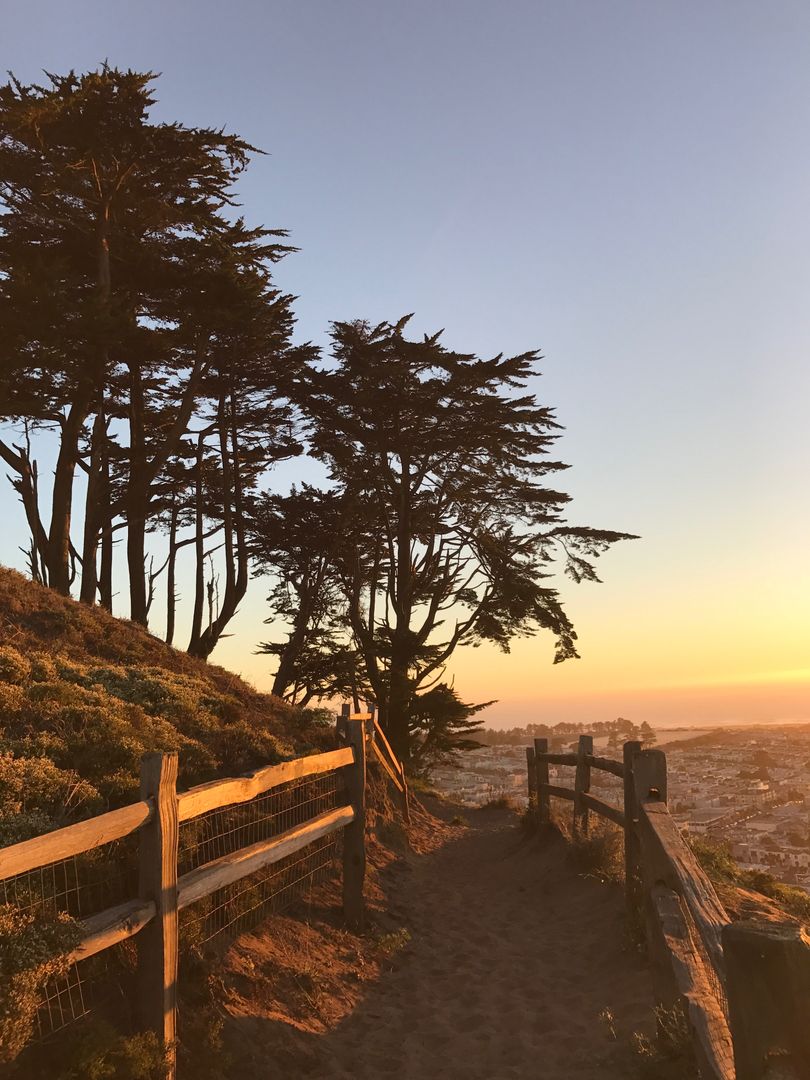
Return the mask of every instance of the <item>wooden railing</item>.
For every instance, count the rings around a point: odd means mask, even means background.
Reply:
[[[178,912],[215,891],[282,860],[338,830],[343,830],[343,902],[346,921],[352,929],[362,929],[365,864],[365,805],[366,749],[372,729],[364,717],[347,717],[342,728],[343,745],[338,749],[262,768],[244,776],[214,781],[180,793],[176,792],[177,753],[147,755],[142,761],[140,799],[135,803],[0,850],[0,884],[137,833],[138,848],[138,895],[81,921],[81,941],[70,956],[71,961],[81,961],[136,935],[137,951],[137,1004],[144,1028],[154,1030],[165,1043],[173,1077],[177,1006]],[[245,803],[290,782],[329,773],[343,775],[348,802],[284,831],[211,860],[178,876],[179,826],[212,811]]]
[[[550,822],[552,797],[572,801],[574,837],[588,836],[590,811],[623,828],[627,906],[633,915],[643,919],[658,1003],[667,1007],[680,1003],[689,1024],[695,1055],[704,1080],[810,1079],[810,1028],[804,1016],[810,1007],[810,940],[794,922],[731,921],[714,888],[668,811],[666,755],[660,750],[643,750],[638,742],[624,743],[622,761],[593,755],[593,738],[581,735],[576,753],[549,753],[547,739],[536,739],[527,752],[529,802],[541,826]],[[591,772],[595,768],[622,779],[622,810],[590,795]],[[549,765],[571,766],[576,769],[574,788],[549,784]]]
[[[350,714],[349,706],[343,706],[338,726],[339,738],[343,722],[350,718],[366,722],[367,748],[372,751],[377,762],[397,793],[405,822],[410,824],[410,812],[408,788],[405,770],[392,748],[373,710],[365,713]]]

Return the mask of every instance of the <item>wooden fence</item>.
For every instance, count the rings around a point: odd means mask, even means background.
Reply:
[[[606,818],[623,829],[626,893],[630,913],[643,918],[658,1003],[666,1007],[682,1004],[702,1078],[712,1080],[810,1080],[810,1026],[805,1018],[810,1006],[810,940],[795,922],[731,921],[712,884],[668,811],[666,755],[661,750],[643,750],[639,742],[624,743],[622,761],[593,754],[593,737],[581,735],[576,753],[549,753],[547,739],[537,739],[527,750],[529,800],[540,824],[549,823],[552,797],[572,801],[574,837],[588,836],[590,812]],[[621,809],[590,794],[592,770],[601,770],[622,780]],[[574,788],[549,783],[549,765],[574,767]]]
[[[339,749],[265,767],[243,776],[210,782],[178,794],[176,787],[178,762],[177,753],[149,754],[142,761],[139,801],[129,805],[0,850],[0,885],[7,900],[18,894],[10,887],[36,872],[42,876],[74,857],[134,835],[137,843],[137,895],[81,920],[82,941],[70,956],[72,962],[80,962],[134,936],[137,948],[137,988],[135,1004],[143,1029],[157,1032],[171,1058],[171,1077],[175,1074],[178,956],[179,948],[178,913],[203,898],[279,862],[342,829],[343,840],[343,905],[347,925],[361,931],[364,919],[366,756],[370,746],[407,806],[407,788],[401,766],[371,714],[349,715],[345,711],[338,726]],[[277,789],[289,792],[299,780],[331,776],[341,778],[341,803],[285,829],[246,845],[229,821],[226,830],[237,837],[238,848],[209,859],[205,853],[217,847],[200,845],[205,861],[184,873],[178,873],[180,826],[215,813],[270,796]],[[318,803],[311,798],[301,812]]]

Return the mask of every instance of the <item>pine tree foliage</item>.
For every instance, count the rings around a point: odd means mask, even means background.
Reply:
[[[550,455],[560,428],[552,411],[526,389],[540,356],[535,352],[486,359],[445,349],[438,333],[415,341],[406,337],[407,317],[393,323],[350,322],[333,324],[333,363],[311,374],[304,399],[312,424],[312,453],[328,466],[331,478],[354,509],[359,532],[347,531],[341,569],[349,619],[383,718],[399,752],[408,752],[407,722],[416,692],[438,678],[458,645],[491,642],[508,652],[511,640],[549,629],[556,639],[556,663],[576,656],[576,633],[550,580],[559,562],[574,581],[597,580],[592,560],[628,534],[569,525],[563,515],[570,496],[548,485],[548,479],[566,467]]]
[[[323,492],[308,485],[293,488],[288,497],[266,493],[254,501],[251,514],[253,552],[259,569],[273,578],[273,585],[267,601],[272,615],[265,621],[272,626],[280,622],[289,628],[285,640],[260,644],[259,652],[279,660],[272,691],[279,696],[302,705],[314,698],[349,698],[359,710],[360,702],[370,697],[370,690],[348,621],[339,570],[348,516],[347,502],[337,490]]]
[[[294,343],[293,298],[275,284],[275,267],[292,249],[283,230],[251,224],[239,213],[234,187],[257,150],[236,134],[154,120],[155,75],[105,66],[85,74],[48,75],[40,86],[11,78],[0,90],[0,453],[30,531],[26,557],[33,578],[66,595],[78,584],[80,599],[112,609],[115,594],[128,593],[130,617],[147,626],[161,588],[166,598],[166,640],[178,640],[179,566],[188,559],[193,568],[188,651],[205,659],[226,633],[256,571],[268,575],[271,636],[259,649],[276,660],[274,692],[294,702],[337,697],[375,701],[397,752],[429,761],[472,744],[479,706],[463,704],[443,676],[456,648],[491,643],[508,652],[512,640],[546,631],[555,637],[557,662],[577,656],[577,637],[554,582],[561,571],[575,582],[598,581],[594,560],[627,534],[574,525],[566,518],[570,498],[553,484],[565,466],[553,455],[560,424],[530,389],[540,358],[536,351],[485,359],[445,347],[440,333],[411,339],[408,316],[394,323],[338,322],[332,325],[332,356],[323,365],[314,346]],[[271,484],[276,463],[306,452],[325,465],[330,478],[326,492],[303,484],[282,495]],[[40,476],[37,450],[44,432],[57,446],[53,478]],[[120,589],[114,547],[119,541],[126,554],[126,589]]]
[[[459,753],[477,749],[484,745],[475,738],[482,728],[482,722],[471,718],[496,702],[490,701],[473,705],[462,701],[453,687],[442,682],[414,698],[410,708],[408,721],[409,757],[412,772],[423,775],[428,774],[433,767],[455,761]]]
[[[273,285],[272,268],[290,249],[284,231],[250,226],[236,214],[233,189],[255,150],[245,140],[217,129],[151,121],[155,75],[104,66],[87,74],[49,75],[45,84],[27,86],[12,77],[0,92],[0,418],[16,425],[21,437],[0,440],[0,452],[25,509],[31,535],[29,561],[34,577],[65,594],[79,576],[82,600],[112,605],[112,549],[116,533],[126,537],[130,617],[146,624],[158,578],[165,568],[170,590],[167,633],[174,638],[174,575],[178,554],[193,544],[199,593],[211,592],[211,546],[223,552],[221,603],[207,609],[196,596],[190,647],[200,655],[208,655],[236,610],[249,581],[242,503],[264,468],[299,449],[283,394],[310,352],[292,348],[292,298]],[[59,447],[52,489],[43,496],[34,452],[37,433],[45,428],[57,436]],[[71,528],[77,469],[87,477],[82,538],[78,543]],[[155,568],[146,539],[163,525],[169,530],[169,556]],[[219,545],[199,543],[220,531]]]

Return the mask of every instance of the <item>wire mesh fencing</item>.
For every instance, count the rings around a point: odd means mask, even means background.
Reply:
[[[708,946],[698,924],[691,913],[687,900],[682,899],[681,906],[692,943],[702,962],[703,968],[713,996],[719,1005],[728,1023],[729,1020],[729,1008],[726,987],[726,977],[721,958]]]
[[[216,859],[280,835],[329,811],[347,805],[348,799],[343,779],[338,771],[288,782],[244,803],[211,811],[182,825],[180,832],[179,865],[181,875]],[[269,915],[283,911],[303,895],[307,889],[326,880],[334,873],[340,852],[342,832],[316,840],[303,849],[256,873],[218,890],[190,906],[181,916],[181,943],[185,946],[200,946],[226,933],[234,935],[253,928]]]
[[[0,881],[0,903],[11,905],[21,912],[28,912],[41,917],[52,917],[62,912],[78,919],[83,919],[129,899],[137,893],[137,837],[132,835],[65,859],[59,860]]]
[[[340,852],[340,834],[332,834],[314,842],[301,851],[252,875],[216,891],[192,905],[181,914],[180,938],[184,947],[200,947],[223,935],[234,936],[256,928],[268,915],[281,913],[307,894],[307,890],[335,876]]]
[[[178,876],[186,874],[222,857],[275,838],[326,813],[350,802],[340,769],[287,782],[244,802],[212,810],[179,825]],[[311,895],[314,887],[335,875],[342,846],[342,829],[315,840],[298,851],[199,900],[181,913],[180,948],[192,948],[254,928],[269,915],[283,911],[300,899]],[[64,913],[80,921],[138,896],[139,838],[137,832],[78,855],[56,861],[0,881],[0,903],[44,921]],[[71,965],[66,973],[43,986],[31,1044],[58,1052],[60,1033],[93,1015],[123,1030],[131,1027],[130,1004],[136,967],[137,942],[131,939]]]
[[[137,837],[129,836],[83,853],[50,863],[0,881],[0,903],[41,920],[52,919],[62,913],[77,919],[85,919],[137,895]],[[37,1013],[34,1041],[41,1042],[86,1017],[101,1005],[106,1009],[122,999],[120,977],[126,974],[120,962],[121,949],[116,949],[72,964],[64,976],[49,981],[42,989],[42,1000]]]

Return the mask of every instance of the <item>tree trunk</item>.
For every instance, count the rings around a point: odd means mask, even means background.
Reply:
[[[176,575],[178,508],[176,498],[173,495],[170,520],[168,561],[167,574],[167,614],[166,641],[169,645],[173,644],[175,630],[176,608]]]
[[[47,552],[48,578],[50,587],[64,595],[70,595],[71,570],[70,565],[70,539],[73,487],[76,466],[79,458],[79,441],[83,426],[89,412],[90,394],[88,384],[84,382],[77,389],[74,400],[62,424],[61,439],[54,476],[51,506],[51,516]]]
[[[103,472],[103,444],[106,440],[106,419],[102,401],[96,414],[91,437],[90,459],[85,506],[85,514],[82,556],[82,569],[80,593],[80,599],[84,604],[95,605],[98,584],[97,559],[104,504],[102,498]]]
[[[145,541],[146,525],[149,509],[149,478],[147,472],[145,436],[145,407],[142,376],[140,365],[136,361],[129,364],[130,378],[130,408],[129,412],[130,444],[129,453],[130,457],[126,499],[127,517],[127,554],[129,577],[130,605],[130,619],[146,627],[148,623],[148,604],[145,573]]]
[[[409,716],[412,693],[410,670],[412,659],[412,645],[410,627],[412,612],[412,570],[411,480],[409,459],[403,456],[401,465],[399,520],[397,524],[396,579],[396,594],[395,603],[396,625],[392,636],[387,698],[384,711],[384,725],[394,751],[402,762],[409,760]]]
[[[26,446],[11,448],[0,440],[0,456],[17,474],[17,478],[11,481],[14,488],[20,495],[31,535],[31,549],[30,553],[32,577],[44,585],[48,585],[47,568],[48,538],[39,515],[37,472],[36,462],[31,460],[30,451],[30,443],[26,437]]]
[[[218,614],[210,620],[207,628],[188,651],[193,655],[207,660],[226,627],[236,613],[239,604],[247,591],[249,563],[244,516],[242,480],[239,458],[238,428],[235,396],[232,390],[229,402],[221,397],[218,412],[223,488],[223,523],[225,546],[226,584]],[[231,491],[233,495],[233,507],[231,503]]]
[[[105,432],[100,455],[100,491],[99,503],[101,507],[100,521],[101,541],[101,554],[98,586],[101,604],[107,611],[112,612],[113,600],[113,515],[111,505],[111,490],[109,448],[108,436]]]
[[[197,444],[197,455],[195,473],[195,592],[190,641],[187,651],[194,656],[201,635],[205,590],[204,577],[204,518],[203,495],[204,433],[199,433]]]

